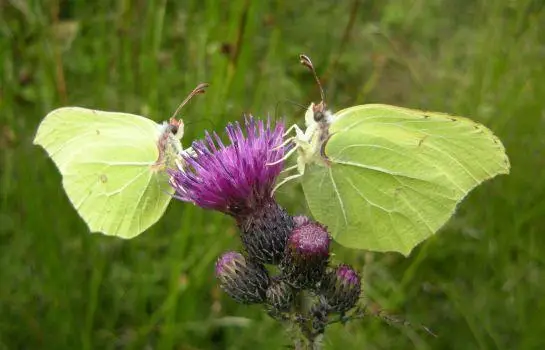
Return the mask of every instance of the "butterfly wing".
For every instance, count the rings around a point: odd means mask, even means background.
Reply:
[[[465,118],[384,105],[362,105],[339,111],[329,129],[331,135],[325,146],[325,153],[329,160],[329,167],[316,164],[308,165],[302,182],[309,209],[317,220],[327,225],[335,240],[348,247],[377,251],[397,251],[407,255],[419,243],[439,230],[453,214],[457,205],[475,186],[499,174],[509,173],[510,165],[503,146],[490,130],[482,125]]]
[[[161,126],[150,120],[137,115],[99,111],[74,107],[67,107],[55,110],[48,114],[39,126],[34,142],[44,148],[55,163],[62,176],[63,186],[71,202],[92,232],[99,232],[124,238],[131,238],[143,232],[157,221],[163,214],[171,198],[172,191],[168,185],[167,175],[154,166],[159,156],[158,141],[161,134]]]

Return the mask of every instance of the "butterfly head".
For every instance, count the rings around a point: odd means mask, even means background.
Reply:
[[[184,132],[184,124],[182,119],[178,120],[174,118],[170,118],[168,125],[170,131],[174,137],[180,140],[182,139]]]
[[[312,109],[314,121],[321,124],[326,123],[330,123],[331,115],[332,115],[330,111],[326,109],[326,105],[324,101],[321,101],[319,104],[313,105]]]
[[[331,123],[332,115],[330,111],[326,109],[326,105],[324,101],[321,101],[319,104],[311,103],[305,114],[305,123],[307,127],[317,124],[322,124],[322,125]]]
[[[170,131],[177,139],[181,139],[183,137],[184,129],[184,125],[182,120],[176,120],[175,117],[179,112],[184,105],[190,101],[192,97],[196,95],[203,94],[208,86],[209,85],[205,83],[201,83],[190,93],[178,107],[170,119],[168,125]]]

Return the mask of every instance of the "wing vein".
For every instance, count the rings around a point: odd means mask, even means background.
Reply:
[[[348,224],[348,220],[346,215],[346,211],[344,207],[344,204],[341,197],[339,192],[335,181],[333,176],[331,168],[328,168],[329,176],[332,182],[333,187],[336,195],[339,202],[340,206],[343,216],[345,223],[345,225]]]

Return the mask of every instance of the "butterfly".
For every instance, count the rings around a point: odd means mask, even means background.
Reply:
[[[102,111],[77,107],[63,107],[50,112],[40,123],[33,143],[42,146],[56,165],[62,176],[62,183],[69,200],[88,226],[91,232],[99,232],[128,239],[139,235],[156,222],[164,213],[172,197],[173,191],[168,183],[168,175],[165,169],[182,160],[180,156],[184,151],[181,142],[184,132],[184,121],[175,119],[176,114],[192,97],[205,91],[207,84],[199,84],[187,97],[169,120],[159,124],[147,118],[133,114]]]
[[[454,213],[458,204],[477,185],[500,174],[509,174],[510,164],[502,142],[486,127],[469,119],[446,114],[379,104],[368,104],[350,107],[334,113],[327,109],[323,90],[310,58],[301,54],[301,63],[311,70],[320,90],[321,103],[311,103],[305,114],[305,131],[294,125],[286,131],[286,136],[295,130],[295,135],[288,137],[283,145],[294,145],[282,160],[297,152],[296,164],[283,171],[296,173],[285,178],[276,185],[275,189],[291,180],[299,179],[310,211],[316,220],[327,226],[332,237],[339,243],[347,247],[381,252],[395,251],[408,255],[415,246],[438,231]]]

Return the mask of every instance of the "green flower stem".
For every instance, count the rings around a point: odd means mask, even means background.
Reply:
[[[318,350],[322,349],[322,344],[321,340],[323,335],[315,332],[312,327],[310,311],[312,298],[307,291],[303,290],[296,294],[295,306],[296,316],[295,321],[299,329],[299,334],[295,337],[294,344],[294,348],[297,350]]]

